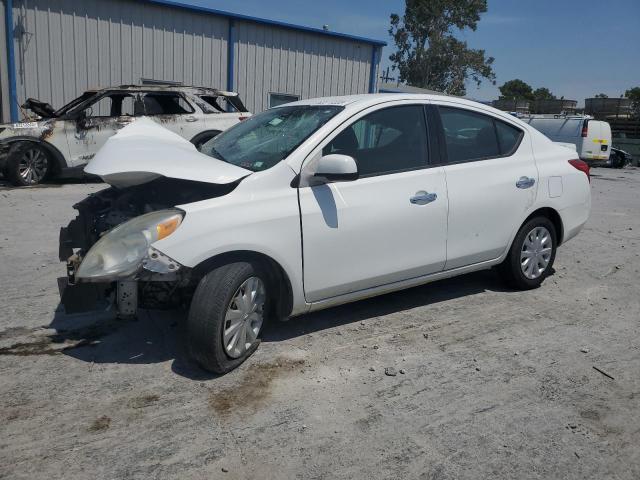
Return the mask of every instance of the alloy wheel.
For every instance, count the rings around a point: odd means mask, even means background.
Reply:
[[[18,167],[19,174],[25,183],[29,185],[34,185],[40,183],[46,175],[48,170],[48,160],[45,154],[40,149],[34,148],[29,148],[22,153]]]

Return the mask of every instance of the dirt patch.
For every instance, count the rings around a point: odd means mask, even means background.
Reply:
[[[291,375],[304,365],[305,361],[279,357],[275,361],[251,366],[235,387],[210,393],[209,406],[217,413],[223,416],[229,415],[233,412],[239,410],[245,411],[249,410],[256,411],[272,393],[272,383],[276,378]]]
[[[91,432],[98,432],[106,430],[110,427],[111,421],[110,417],[103,415],[92,422],[88,429]]]
[[[128,402],[128,406],[135,409],[145,408],[155,403],[160,399],[159,395],[155,394],[145,394],[132,399]]]
[[[22,327],[12,327],[4,330],[0,332],[0,339],[11,338],[26,336],[31,334],[38,329],[33,329]]]

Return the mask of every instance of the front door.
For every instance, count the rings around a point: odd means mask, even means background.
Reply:
[[[65,130],[70,152],[70,157],[68,163],[71,167],[80,166],[88,163],[109,138],[134,120],[134,99],[133,95],[121,92],[112,92],[101,97],[85,109],[85,118],[78,120],[65,120]]]
[[[429,167],[427,129],[423,106],[402,104],[359,114],[351,123],[321,144],[315,155],[337,153],[353,156],[358,166],[360,178],[354,181],[299,188],[303,238],[305,300],[312,302],[440,271],[444,268],[446,253],[447,210],[447,194],[443,167]]]
[[[445,170],[449,201],[447,256],[447,270],[498,258],[506,249],[514,233],[520,226],[535,201],[538,185],[538,172],[534,161],[529,138],[519,127],[473,109],[438,106],[447,157]]]

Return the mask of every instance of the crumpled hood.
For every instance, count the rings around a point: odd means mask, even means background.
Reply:
[[[199,152],[193,144],[146,117],[141,117],[125,127],[109,139],[84,169],[86,173],[99,176],[107,183],[117,187],[126,187],[146,183],[160,177],[165,177],[218,184],[229,184],[249,175],[251,171],[210,157]]]

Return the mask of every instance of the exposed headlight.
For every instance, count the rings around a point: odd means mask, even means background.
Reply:
[[[95,243],[86,255],[79,267],[76,274],[77,278],[87,280],[115,279],[127,277],[136,273],[140,268],[143,261],[147,256],[151,244],[166,237],[174,232],[182,222],[184,212],[176,209],[172,209],[148,213],[130,220],[118,226],[106,234]]]

